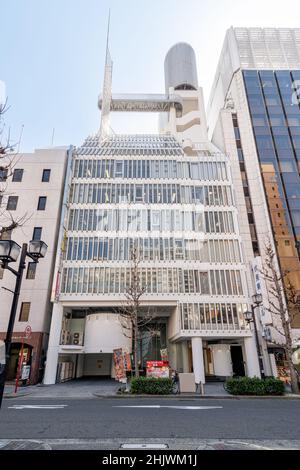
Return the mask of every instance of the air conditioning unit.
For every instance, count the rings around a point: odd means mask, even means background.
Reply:
[[[83,336],[82,332],[74,332],[72,338],[72,344],[75,345],[82,345],[83,343]]]

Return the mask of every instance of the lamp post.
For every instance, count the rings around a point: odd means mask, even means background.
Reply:
[[[17,309],[23,274],[26,264],[26,257],[32,258],[33,262],[38,263],[39,259],[45,257],[47,246],[43,241],[37,240],[30,241],[29,244],[25,243],[21,247],[15,242],[11,240],[0,240],[0,263],[3,269],[7,269],[15,275],[16,279],[15,288],[13,292],[13,298],[7,331],[5,341],[5,363],[0,376],[0,408],[1,408],[9,362],[10,356],[13,330]],[[21,250],[21,255],[18,270],[16,270],[9,266],[9,263],[17,261]]]
[[[252,303],[251,307],[251,311],[248,311],[244,312],[244,316],[247,323],[249,324],[253,321],[254,326],[256,345],[259,363],[260,372],[262,378],[265,378],[264,368],[263,363],[260,344],[259,341],[258,337],[258,333],[255,314],[255,308],[259,306],[262,302],[262,295],[260,294],[256,294],[252,296],[253,305]]]
[[[295,246],[297,250],[299,260],[300,262],[300,241],[296,241]]]

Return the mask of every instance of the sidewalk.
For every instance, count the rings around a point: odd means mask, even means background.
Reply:
[[[14,392],[14,386],[10,385],[6,385],[4,395],[5,398],[15,398],[29,396],[35,398],[94,398],[96,393],[102,396],[115,396],[121,385],[120,383],[110,379],[92,380],[79,379],[52,385],[37,384],[39,385],[20,387],[16,395]]]
[[[283,396],[241,396],[231,395],[225,391],[222,383],[206,383],[204,386],[204,395],[198,393],[186,393],[170,395],[132,395],[128,393],[117,393],[122,384],[111,379],[81,379],[53,385],[40,385],[21,387],[19,388],[17,394],[14,394],[14,385],[6,385],[4,396],[6,398],[22,398],[20,397],[41,398],[115,398],[121,399],[124,398],[149,398],[200,399],[210,398],[219,399],[236,399],[236,400],[248,398],[259,399],[276,399],[280,398],[287,399],[300,399],[300,396],[289,393]]]

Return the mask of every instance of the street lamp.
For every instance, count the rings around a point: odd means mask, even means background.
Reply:
[[[11,240],[0,240],[0,262],[2,262],[2,265],[11,262],[15,262],[17,259],[19,255],[21,248],[17,243]]]
[[[17,309],[18,301],[22,282],[23,272],[26,266],[26,256],[32,259],[34,263],[38,263],[40,258],[44,258],[48,247],[42,240],[33,240],[28,243],[30,244],[24,243],[22,247],[12,240],[0,240],[0,265],[3,269],[7,269],[15,275],[16,279],[15,288],[13,292],[13,298],[5,341],[5,362],[4,366],[0,372],[0,408],[1,408],[9,362],[13,330]],[[17,261],[21,250],[21,255],[18,270],[13,269],[9,264],[9,263]]]
[[[255,308],[259,306],[262,302],[262,295],[260,294],[254,294],[252,297],[253,304],[251,306],[251,310],[249,311],[244,312],[244,316],[245,320],[248,324],[249,326],[253,321],[255,334],[257,352],[259,361],[259,365],[262,379],[263,378],[265,378],[264,368],[263,363],[260,344],[259,344],[257,327],[256,322],[255,312]]]

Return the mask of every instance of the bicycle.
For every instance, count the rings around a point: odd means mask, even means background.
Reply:
[[[172,393],[174,394],[178,394],[180,393],[179,384],[179,380],[177,375],[176,375],[172,377]]]

